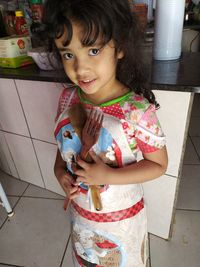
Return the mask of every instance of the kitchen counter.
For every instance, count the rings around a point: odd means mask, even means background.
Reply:
[[[146,54],[147,61],[149,62],[150,76],[150,81],[152,88],[156,88],[158,90],[181,91],[184,92],[195,92],[200,93],[200,88],[194,88],[200,86],[200,52],[196,52],[188,53],[184,52],[179,60],[163,61],[156,61],[151,59],[152,57],[150,52]],[[40,70],[35,64],[31,65],[17,69],[6,69],[0,68],[0,78],[4,78],[25,80],[40,81],[57,82],[64,83],[68,81],[63,70],[46,71]]]

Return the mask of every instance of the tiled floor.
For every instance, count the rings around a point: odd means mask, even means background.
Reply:
[[[67,213],[61,211],[63,202],[63,197],[48,191],[11,177],[0,171],[0,180],[9,198],[10,202],[14,209],[16,215],[8,220],[4,209],[0,206],[0,267],[6,266],[45,267],[71,267],[73,266],[69,252],[70,250],[68,245],[69,241],[70,227]],[[200,233],[199,229],[200,225],[200,162],[200,95],[195,96],[184,162],[182,177],[179,192],[172,238],[169,242],[150,234],[150,253],[151,267],[196,267],[200,266]]]

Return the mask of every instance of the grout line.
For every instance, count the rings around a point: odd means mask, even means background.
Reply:
[[[15,177],[9,174],[2,170],[0,170],[0,175],[1,173],[1,172],[7,175],[8,175],[11,180],[14,179],[20,183],[28,184],[27,185],[25,189],[22,194],[18,195],[5,193],[9,197],[25,197],[36,198],[47,199],[64,200],[65,198],[65,196],[60,195],[56,193],[45,188],[43,188],[39,186],[32,184],[28,182]],[[49,192],[49,193],[56,194],[60,197],[58,198],[54,197],[50,198],[52,197],[44,197],[40,196],[42,197],[34,196],[24,196],[24,193],[29,189],[27,188],[31,186],[33,186],[38,188],[39,189],[45,190]]]
[[[63,267],[62,266],[66,252],[70,241],[71,233],[68,238],[66,246],[62,257],[61,262],[59,267]]]
[[[36,138],[28,136],[22,134],[14,133],[16,132],[11,132],[6,130],[0,129],[0,132],[5,133],[11,134],[22,137],[28,138],[34,140],[39,141],[50,144],[57,146],[57,144],[52,142]]]
[[[2,264],[6,266],[15,267],[24,267],[26,266],[13,265],[1,262],[0,263],[1,264]]]
[[[149,255],[148,260],[149,266],[147,267],[151,267],[151,249],[150,242],[151,242],[150,238],[150,234],[148,232],[148,245]]]
[[[184,163],[183,166],[196,166],[200,165],[200,161],[199,163],[193,163],[195,164],[188,163]]]
[[[177,208],[176,209],[176,210],[181,211],[195,212],[200,212],[200,210],[194,209],[196,210],[191,209]]]
[[[26,196],[22,195],[21,198],[27,198],[40,199],[53,200],[63,201],[65,198],[61,199],[57,198],[43,197],[31,196]]]
[[[66,198],[62,197],[64,198],[56,198],[52,197],[54,198],[49,197],[35,196],[17,195],[6,194],[8,198],[9,197],[13,197],[24,198],[30,198],[41,199],[56,200],[63,200]],[[24,191],[23,195],[25,193]]]
[[[30,185],[28,184],[24,191],[23,191],[21,196],[17,196],[18,198],[18,200],[16,202],[13,206],[13,208],[11,205],[12,210],[15,212],[14,210],[20,200],[21,200],[22,196],[28,187]],[[8,217],[8,215],[5,220],[0,226],[0,230],[1,230],[6,222],[10,219],[10,220],[13,219]]]
[[[200,161],[200,156],[196,147],[192,139],[192,137],[190,137],[191,142],[197,155],[197,156]]]

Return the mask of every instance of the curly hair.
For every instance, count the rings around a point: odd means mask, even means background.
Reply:
[[[116,78],[123,84],[138,94],[143,96],[148,99],[150,103],[157,104],[155,98],[155,97],[148,84],[148,71],[143,61],[141,49],[141,43],[143,35],[139,23],[137,15],[131,10],[131,6],[129,0],[46,0],[44,7],[43,24],[43,31],[42,36],[46,42],[47,50],[55,53],[57,57],[60,57],[57,49],[54,40],[61,37],[67,28],[67,34],[65,42],[66,47],[70,43],[73,34],[72,29],[72,22],[74,21],[80,23],[84,30],[84,34],[81,41],[84,46],[92,46],[96,41],[100,36],[104,46],[112,39],[114,41],[116,52],[121,50],[125,54],[122,59],[118,60],[116,72]]]

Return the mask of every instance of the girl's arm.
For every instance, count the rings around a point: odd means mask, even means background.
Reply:
[[[84,169],[76,171],[76,175],[78,175],[77,182],[82,182],[86,184],[94,185],[109,184],[129,184],[142,183],[159,177],[165,173],[167,168],[168,162],[166,147],[164,147],[161,149],[151,153],[147,153],[143,154],[144,159],[132,164],[125,166],[121,168],[112,168],[103,163],[103,162],[94,152],[90,153],[94,161],[93,165],[85,162],[78,158],[78,164]]]
[[[58,181],[68,197],[68,198],[72,199],[78,196],[79,195],[79,191],[78,186],[74,184],[74,180],[72,176],[67,172],[66,168],[66,164],[63,160],[62,158],[59,150],[57,150],[57,153],[54,168],[54,173]]]

